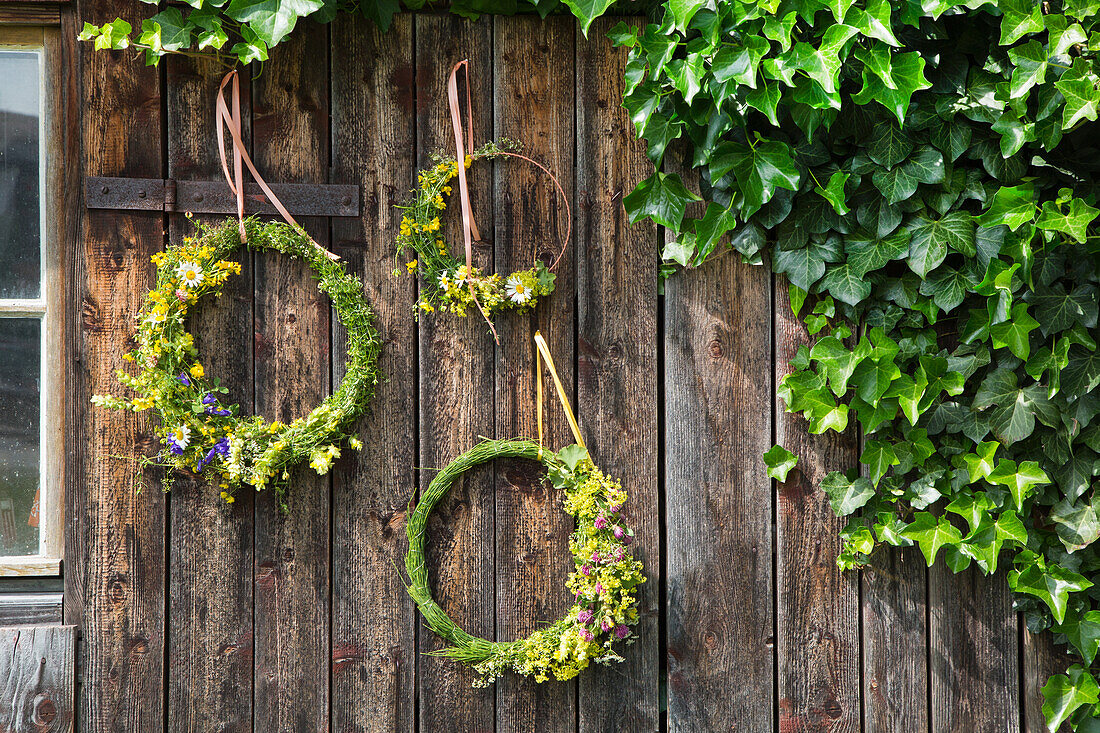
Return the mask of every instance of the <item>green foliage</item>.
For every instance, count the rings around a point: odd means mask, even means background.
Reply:
[[[799,351],[778,390],[789,411],[803,414],[812,434],[858,426],[863,437],[860,472],[828,474],[821,484],[836,513],[850,517],[839,562],[845,568],[860,566],[878,543],[918,547],[930,565],[939,558],[956,572],[972,565],[989,574],[1007,557],[1017,604],[1032,630],[1051,629],[1089,664],[1050,681],[1045,711],[1051,724],[1100,719],[1096,682],[1089,671],[1100,647],[1100,596],[1092,588],[1100,563],[1100,410],[1097,300],[1100,277],[1093,122],[1100,109],[1100,3],[1084,0],[974,2],[887,0],[736,0],[729,2],[668,2],[659,21],[642,29],[616,28],[611,39],[629,49],[624,103],[657,171],[623,200],[633,221],[647,217],[675,233],[663,254],[670,263],[696,267],[727,246],[787,277],[793,310],[800,312],[815,342]],[[764,457],[770,474],[783,481],[795,456],[773,449]],[[693,207],[695,181],[704,205]]]

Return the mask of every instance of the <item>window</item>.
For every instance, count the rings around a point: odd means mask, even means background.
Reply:
[[[59,573],[62,548],[62,413],[61,272],[57,262],[57,230],[50,217],[55,208],[50,205],[58,172],[50,170],[51,151],[56,140],[52,97],[56,90],[50,69],[56,69],[56,31],[39,28],[0,27],[0,575],[47,575]]]

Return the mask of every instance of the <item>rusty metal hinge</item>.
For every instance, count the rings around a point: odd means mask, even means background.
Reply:
[[[229,214],[236,214],[236,201],[225,181],[193,181],[189,180],[87,177],[85,181],[86,206],[91,209],[145,210],[154,211]],[[334,184],[271,184],[271,189],[291,214],[296,216],[355,217],[360,216],[360,187],[356,185]],[[277,214],[276,209],[270,204],[257,184],[245,183],[246,214]]]

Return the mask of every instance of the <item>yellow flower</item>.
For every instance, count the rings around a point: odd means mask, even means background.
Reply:
[[[438,217],[434,217],[429,223],[426,228],[428,232],[434,232],[439,230],[441,225]]]
[[[434,312],[434,307],[429,303],[425,302],[421,302],[418,304],[420,309],[427,313],[431,313]]]
[[[189,370],[192,377],[196,379],[200,379],[204,377],[205,373],[204,368],[198,361]]]
[[[416,271],[418,266],[418,259],[414,259],[406,263],[407,272],[412,273]]]
[[[468,169],[472,166],[473,159],[471,155],[466,155],[464,165],[465,168]]]
[[[141,396],[133,400],[132,403],[135,410],[143,410],[151,408],[153,405],[153,400],[147,396]]]

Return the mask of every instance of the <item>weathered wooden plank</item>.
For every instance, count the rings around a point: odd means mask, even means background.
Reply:
[[[778,705],[780,730],[813,731],[855,731],[860,729],[860,663],[858,573],[840,573],[835,561],[841,547],[839,532],[846,522],[836,517],[818,484],[828,471],[850,469],[857,461],[857,442],[853,433],[808,436],[806,423],[800,416],[787,414],[777,400],[776,440],[799,457],[799,464],[778,487],[777,522],[777,579]],[[790,370],[789,363],[800,345],[812,343],[803,323],[791,313],[786,285],[778,280],[775,295],[776,382]]]
[[[12,733],[61,733],[73,730],[75,702],[76,626],[49,625],[0,628],[0,697],[4,702],[0,707],[0,730]]]
[[[1013,610],[1004,570],[992,577],[984,576],[974,567],[955,575],[940,562],[929,570],[931,706],[931,730],[935,733],[954,733],[961,730],[970,733],[1014,733],[1020,730],[1019,648],[1017,618]]]
[[[330,584],[330,481],[303,464],[290,471],[289,513],[280,515],[271,490],[258,493],[255,503],[254,729],[268,731],[325,731],[329,726]],[[255,258],[255,399],[257,413],[285,423],[312,410],[330,390],[330,302],[318,289],[306,265],[266,253]],[[267,180],[326,183],[329,160],[328,27],[306,23],[271,53],[262,73],[253,83],[253,146],[258,168]],[[322,247],[329,243],[326,220],[302,219],[298,220]]]
[[[771,485],[761,456],[770,447],[772,430],[771,339],[771,278],[765,268],[746,265],[727,255],[702,270],[679,273],[666,282],[664,321],[666,492],[668,726],[671,731],[770,730],[773,721],[774,701],[773,550]]]
[[[573,520],[561,510],[561,493],[540,478],[543,472],[532,462],[506,461],[496,467],[496,558],[497,638],[519,638],[560,617],[573,603],[563,583],[574,567],[568,542]],[[572,17],[541,18],[524,16],[495,20],[494,64],[496,135],[520,141],[526,154],[551,170],[572,198],[574,81],[574,22]],[[534,330],[543,332],[564,385],[571,390],[574,380],[574,251],[570,249],[556,267],[555,292],[528,315],[509,314],[496,320],[502,342],[496,370],[496,431],[499,436],[536,436]],[[548,175],[527,162],[511,159],[496,164],[495,195],[496,271],[503,274],[533,266],[536,256],[550,266],[559,255],[568,224],[568,212]],[[539,684],[509,675],[497,684],[497,731],[566,731],[575,728],[576,693],[574,684]],[[548,380],[545,441],[554,450],[575,442]]]
[[[581,676],[578,699],[580,730],[651,731],[659,728],[659,588],[662,582],[660,543],[660,499],[658,493],[658,452],[657,413],[658,365],[655,230],[647,224],[630,227],[621,198],[652,170],[621,103],[626,52],[612,49],[605,33],[618,20],[607,18],[594,23],[585,41],[578,32],[576,98],[584,103],[577,105],[577,188],[578,396],[579,420],[596,463],[608,474],[621,480],[630,497],[626,510],[627,520],[636,531],[635,554],[643,560],[648,580],[640,589],[641,620],[636,629],[639,639],[624,651],[625,662],[613,669],[598,669]]]
[[[1033,634],[1022,627],[1023,646],[1024,684],[1021,701],[1024,711],[1024,733],[1049,733],[1041,708],[1044,701],[1042,689],[1052,675],[1062,674],[1073,664],[1082,662],[1070,655],[1066,646],[1054,644],[1052,632]],[[1069,723],[1064,723],[1059,729],[1059,733],[1069,733]]]
[[[79,471],[82,481],[72,499],[68,547],[80,546],[80,561],[65,572],[81,574],[79,579],[67,582],[73,618],[81,623],[81,665],[86,681],[81,687],[78,719],[82,730],[159,730],[164,724],[165,499],[154,471],[141,476],[133,462],[108,457],[158,451],[146,416],[89,408],[82,440],[76,450],[84,459]],[[149,257],[163,246],[163,217],[157,213],[88,211],[83,216],[83,250],[73,287],[81,299],[82,343],[73,346],[82,368],[75,376],[73,403],[87,405],[91,394],[119,392],[115,371],[128,365],[121,357],[132,346],[133,316],[154,279]],[[95,52],[88,44],[79,47],[83,91],[83,171],[88,174],[163,178],[161,138],[161,85],[156,71],[146,67],[140,54]],[[132,8],[126,0],[78,2],[77,21],[101,24]]]
[[[220,490],[205,481],[180,478],[170,496],[168,683],[168,729],[185,730],[251,731],[252,712],[253,560],[253,491],[240,491],[231,506],[219,497]],[[217,181],[221,176],[213,103],[224,68],[214,62],[177,56],[166,59],[169,177]],[[253,297],[251,256],[243,247],[237,254],[243,272],[225,283],[222,297],[205,299],[198,304],[190,321],[202,364],[229,390],[227,400],[239,404],[244,415],[253,410],[252,338],[253,324]],[[180,213],[169,216],[169,236],[175,244],[195,234],[194,226]],[[248,75],[243,79],[242,106],[246,141],[250,107]],[[224,217],[206,216],[205,221],[218,221]]]
[[[359,454],[348,450],[335,475],[333,491],[332,728],[337,731],[411,731],[415,720],[415,607],[404,588],[398,570],[405,552],[403,522],[410,491],[416,484],[416,325],[411,307],[416,290],[410,278],[395,279],[392,236],[401,218],[394,205],[402,202],[415,173],[415,90],[413,86],[413,16],[397,15],[392,28],[383,36],[366,18],[340,15],[332,26],[333,43],[345,61],[332,67],[333,181],[362,185],[365,207],[361,220],[332,220],[333,248],[362,279],[384,343],[379,367],[384,375],[359,430],[365,447]],[[346,336],[334,318],[334,380],[343,379]]]
[[[864,726],[867,733],[891,733],[902,730],[918,733],[928,730],[928,691],[927,576],[923,557],[916,548],[891,548],[883,545],[872,555],[870,564],[862,571],[863,668]]]
[[[475,312],[465,319],[437,312],[420,320],[420,467],[439,468],[476,443],[478,436],[494,434],[494,346],[485,324]],[[471,474],[438,503],[428,528],[428,560],[435,597],[445,611],[469,633],[488,638],[494,637],[494,472],[491,467]],[[475,134],[479,140],[492,138],[492,17],[473,23],[448,15],[417,15],[416,24],[417,150],[419,168],[429,166],[432,151],[454,155],[454,140],[447,106],[446,83],[452,64],[468,56],[474,102]],[[451,660],[422,655],[419,660],[420,728],[427,733],[442,730],[491,731],[494,727],[494,697],[491,689],[469,689],[476,676]],[[483,237],[490,244],[493,239],[492,178],[487,168],[471,169],[472,208]],[[453,196],[446,229],[448,241],[461,249],[457,196]],[[424,652],[441,648],[441,641],[426,628],[419,632],[419,649]],[[475,245],[477,265],[485,269],[492,265],[492,244]],[[432,476],[427,470],[420,475],[421,487],[426,487]]]
[[[9,592],[0,595],[0,625],[5,626],[36,624],[57,624],[62,622],[63,593],[56,593],[44,592],[14,593]]]

